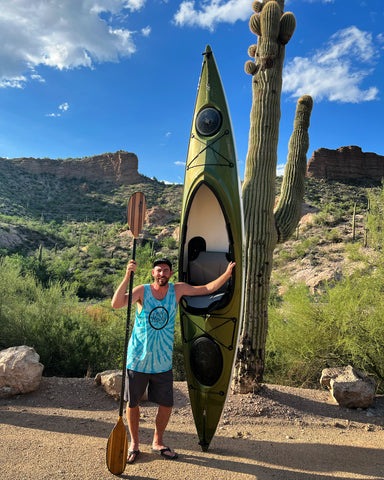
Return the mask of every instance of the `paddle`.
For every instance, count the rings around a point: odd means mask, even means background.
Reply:
[[[130,315],[132,304],[132,294],[134,273],[131,272],[129,284],[129,289],[126,328],[121,390],[118,422],[110,434],[107,445],[106,458],[107,466],[110,472],[115,475],[120,475],[124,471],[127,461],[128,443],[127,432],[123,420],[123,411],[127,354],[129,335]],[[143,193],[137,192],[131,196],[128,204],[127,213],[128,224],[133,235],[133,239],[132,260],[135,260],[136,248],[136,238],[140,233],[144,224],[146,207],[145,197]]]

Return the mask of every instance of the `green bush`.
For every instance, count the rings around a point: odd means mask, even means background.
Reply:
[[[384,188],[382,188],[380,192],[375,192],[373,191],[369,193],[368,198],[369,198],[367,222],[368,236],[368,244],[377,250],[382,251],[384,240]]]
[[[267,344],[265,381],[299,386],[316,387],[323,368],[350,364],[375,377],[378,382],[379,390],[384,392],[384,305],[384,264],[380,265],[368,275],[366,271],[363,276],[359,271],[354,275],[326,288],[322,295],[311,295],[306,287],[302,285],[292,286],[284,297],[284,301],[279,308],[270,307],[269,312],[270,325]]]
[[[123,351],[125,324],[121,320],[121,315],[110,313],[107,320],[99,321],[89,314],[74,294],[74,289],[67,284],[52,284],[45,288],[31,275],[22,275],[20,266],[13,259],[5,258],[1,260],[0,293],[0,349],[23,344],[34,347],[40,356],[41,361],[45,367],[44,375],[73,376],[81,376],[109,368],[117,368]]]

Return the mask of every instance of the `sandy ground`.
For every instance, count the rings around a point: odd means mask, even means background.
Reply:
[[[256,395],[230,396],[216,434],[207,453],[203,453],[200,449],[190,409],[186,383],[175,383],[175,407],[166,435],[166,442],[181,455],[177,461],[164,460],[150,452],[156,406],[145,402],[142,407],[141,436],[141,454],[134,465],[128,465],[120,478],[136,480],[204,480],[219,479],[243,480],[258,479],[262,480],[357,479],[384,479],[384,396],[378,396],[373,406],[367,410],[347,410],[332,403],[329,392],[267,385]],[[115,478],[107,469],[105,460],[107,440],[118,419],[118,402],[110,397],[90,379],[43,378],[40,389],[34,393],[0,400],[0,480],[24,480],[63,479],[102,480]]]

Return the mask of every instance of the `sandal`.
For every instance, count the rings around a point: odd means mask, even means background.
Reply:
[[[177,453],[172,451],[169,447],[168,447],[161,449],[157,449],[151,448],[152,453],[155,453],[159,455],[168,460],[174,460],[178,458],[178,454]],[[167,454],[164,452],[170,452],[172,455]]]
[[[138,450],[130,450],[132,451],[128,451],[128,455],[127,462],[129,464],[133,464],[136,460],[140,453],[140,451]]]

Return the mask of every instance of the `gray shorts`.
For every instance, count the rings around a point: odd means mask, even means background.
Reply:
[[[124,399],[128,403],[128,407],[133,408],[139,405],[140,401],[144,394],[148,385],[148,400],[164,407],[173,407],[173,374],[172,370],[162,373],[151,374],[133,371],[131,370],[126,370],[126,375]]]

